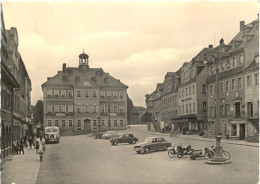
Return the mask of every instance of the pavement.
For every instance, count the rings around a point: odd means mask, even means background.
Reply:
[[[36,184],[40,166],[41,164],[39,154],[36,154],[36,149],[24,148],[25,154],[21,154],[13,155],[3,161],[2,160],[1,167],[2,171],[1,172],[1,184]]]
[[[230,144],[240,145],[247,146],[255,147],[259,147],[259,143],[249,142],[248,142],[244,140],[233,140],[227,139],[223,139],[222,138],[221,143]],[[216,142],[216,139],[212,138],[205,138],[196,134],[192,135],[186,135],[180,134],[180,135],[176,137],[178,138],[191,139],[196,140],[212,142]],[[170,135],[166,133],[154,132],[149,132],[151,133],[159,135],[167,135],[171,136]]]

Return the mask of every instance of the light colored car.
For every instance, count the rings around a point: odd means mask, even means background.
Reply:
[[[102,134],[102,139],[108,139],[112,138],[119,137],[121,134],[116,131],[108,131],[108,132],[103,135]]]
[[[167,148],[171,146],[171,143],[165,140],[163,139],[165,138],[159,137],[147,137],[142,143],[138,144],[134,147],[134,150],[138,153],[148,153],[152,151],[163,150],[167,150]]]

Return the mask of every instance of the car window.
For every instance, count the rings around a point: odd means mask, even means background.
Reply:
[[[160,138],[156,140],[158,141],[156,142],[162,142],[162,139]]]
[[[127,135],[122,135],[122,138],[125,138],[126,136]]]
[[[130,137],[134,137],[133,134],[129,134],[128,136]]]

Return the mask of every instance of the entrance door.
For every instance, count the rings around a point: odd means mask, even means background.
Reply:
[[[84,122],[84,130],[87,132],[91,132],[91,121],[89,119],[85,119]]]
[[[245,124],[240,124],[240,140],[245,140]]]

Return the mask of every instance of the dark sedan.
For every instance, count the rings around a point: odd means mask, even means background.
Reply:
[[[134,148],[134,150],[138,153],[148,153],[152,151],[163,150],[167,150],[167,148],[171,146],[171,143],[165,140],[163,139],[165,138],[159,137],[147,137],[144,141],[144,142],[137,144]]]
[[[120,135],[120,137],[111,139],[111,141],[110,139],[111,145],[117,145],[119,143],[123,143],[136,144],[134,143],[138,142],[138,138],[137,138],[132,134],[124,134]]]

